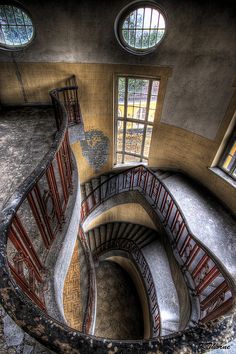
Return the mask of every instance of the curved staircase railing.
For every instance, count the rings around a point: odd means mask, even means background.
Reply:
[[[58,124],[58,131],[50,150],[32,173],[21,185],[8,200],[0,214],[0,300],[5,310],[19,326],[31,336],[50,349],[58,353],[86,354],[91,353],[122,353],[126,352],[143,354],[148,352],[153,353],[158,351],[167,353],[173,353],[173,347],[177,353],[187,346],[197,353],[204,352],[209,347],[209,342],[216,343],[221,334],[221,343],[234,337],[233,310],[229,313],[228,317],[203,324],[169,336],[146,340],[110,340],[89,335],[75,330],[57,321],[50,316],[46,312],[43,296],[46,273],[41,252],[44,253],[33,244],[27,229],[28,221],[20,212],[21,205],[26,202],[31,214],[30,220],[34,220],[34,227],[33,231],[37,230],[36,235],[42,242],[46,251],[51,247],[53,241],[62,227],[65,219],[65,212],[70,192],[72,188],[72,166],[71,153],[68,140],[68,118],[65,108],[58,95],[64,89],[58,89],[51,92],[52,99]],[[190,267],[191,260],[195,259],[196,247],[201,247],[200,252],[206,253],[190,233],[183,216],[168,192],[155,177],[150,185],[145,175],[152,176],[151,172],[142,168],[138,168],[126,173],[122,179],[123,189],[130,190],[136,185],[138,189],[145,191],[160,210],[166,224],[172,231],[177,250],[181,243],[186,267]],[[202,268],[193,275],[194,279],[199,279],[199,274],[204,275],[197,286],[198,294],[202,294],[202,290],[213,279],[219,279],[219,275],[225,273],[219,267],[215,268],[215,264],[211,257],[204,253],[203,267],[207,266],[210,268],[202,273]],[[202,300],[202,306],[208,309],[215,304],[221,293],[224,298],[215,310],[214,314],[228,304],[232,301],[232,296],[226,299],[227,294],[232,294],[227,279],[225,284],[214,293]],[[91,211],[95,204],[88,206],[91,200],[96,197],[94,191],[88,200],[84,201],[82,214],[83,218]],[[115,190],[112,183],[108,182],[106,186],[110,188],[109,196],[119,190],[116,177]],[[190,241],[192,246],[191,250],[186,252],[189,247]],[[195,346],[201,340],[201,347]],[[11,249],[6,249],[11,242]],[[167,208],[167,200],[170,200]]]
[[[65,213],[71,191],[73,187],[72,182],[72,160],[68,137],[67,116],[64,106],[61,105],[57,97],[58,92],[62,92],[64,89],[59,89],[50,92],[58,127],[58,131],[50,150],[32,173],[14,193],[5,206],[1,214],[1,222],[0,229],[1,235],[8,236],[7,243],[7,261],[12,274],[16,282],[21,288],[42,310],[46,311],[43,293],[47,274],[43,261],[59,231],[61,230],[65,219]],[[75,88],[66,87],[65,90],[75,90]],[[37,243],[40,243],[41,247],[37,251]],[[34,238],[38,235],[38,239]]]
[[[214,319],[228,311],[233,306],[233,296],[235,289],[234,284],[230,277],[211,253],[192,233],[180,208],[168,189],[156,175],[150,170],[144,166],[140,165],[113,175],[98,186],[83,200],[81,207],[81,221],[83,222],[92,212],[96,208],[110,198],[121,193],[133,191],[137,191],[143,194],[157,214],[169,236],[173,251],[178,262],[187,277],[188,282],[188,286],[192,295],[198,299],[199,309],[199,321],[204,322]]]
[[[94,332],[95,326],[96,298],[96,280],[95,269],[94,264],[92,259],[92,255],[88,246],[86,237],[81,226],[79,228],[79,235],[83,248],[84,248],[86,260],[88,268],[88,291],[87,302],[85,306],[85,312],[82,327],[83,332],[89,334],[93,334]]]
[[[161,327],[160,314],[157,296],[153,279],[152,274],[149,267],[147,262],[142,252],[137,243],[132,240],[124,238],[113,239],[107,240],[103,242],[96,246],[92,254],[94,259],[98,259],[102,255],[107,252],[113,250],[122,250],[129,254],[133,260],[136,267],[141,276],[146,292],[147,300],[148,298],[150,317],[152,338],[156,338],[160,335]],[[84,239],[89,235],[85,235],[81,226],[81,235]]]

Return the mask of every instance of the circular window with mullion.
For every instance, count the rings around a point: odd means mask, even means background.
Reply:
[[[34,37],[35,33],[34,27],[31,18],[29,14],[19,3],[14,1],[15,2],[4,2],[0,4],[0,48],[6,50],[19,50],[29,45],[32,41]]]
[[[166,17],[164,13],[157,4],[151,1],[139,1],[125,7],[118,16],[115,23],[115,32],[118,40],[122,47],[134,54],[147,54],[155,50],[162,40],[166,32]]]

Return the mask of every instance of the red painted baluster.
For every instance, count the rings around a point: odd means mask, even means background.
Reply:
[[[65,205],[67,205],[68,200],[69,196],[69,192],[67,186],[66,178],[66,174],[65,167],[63,169],[62,156],[62,150],[60,149],[57,154],[56,156],[59,173],[61,182],[64,199]]]
[[[64,215],[61,204],[58,190],[55,177],[53,165],[51,164],[47,170],[46,173],[47,180],[54,206],[57,217],[57,221],[60,229],[62,226],[63,221],[64,223]]]
[[[27,198],[31,209],[35,219],[38,227],[45,246],[48,249],[50,246],[51,242],[53,239],[53,233],[51,228],[49,219],[47,213],[46,206],[41,196],[38,184],[36,184],[32,191],[28,194]],[[35,197],[34,199],[33,195],[34,193]]]
[[[10,230],[9,234],[9,238],[10,240],[18,251],[23,253],[24,257],[28,259],[30,265],[34,268],[35,272],[38,276],[39,280],[41,280],[41,275],[40,273],[44,268],[39,258],[29,237],[19,218],[16,214],[13,220]]]

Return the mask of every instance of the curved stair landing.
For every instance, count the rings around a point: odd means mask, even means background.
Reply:
[[[6,201],[15,190],[34,169],[48,151],[53,140],[53,136],[56,131],[56,124],[52,107],[47,107],[33,106],[29,107],[5,108],[0,111],[0,210],[1,210]]]

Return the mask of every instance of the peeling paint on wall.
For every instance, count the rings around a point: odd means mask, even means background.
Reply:
[[[80,142],[83,156],[85,157],[89,164],[94,170],[96,172],[98,172],[106,163],[108,159],[109,153],[109,139],[102,131],[94,129],[91,130],[85,133],[85,140]]]

